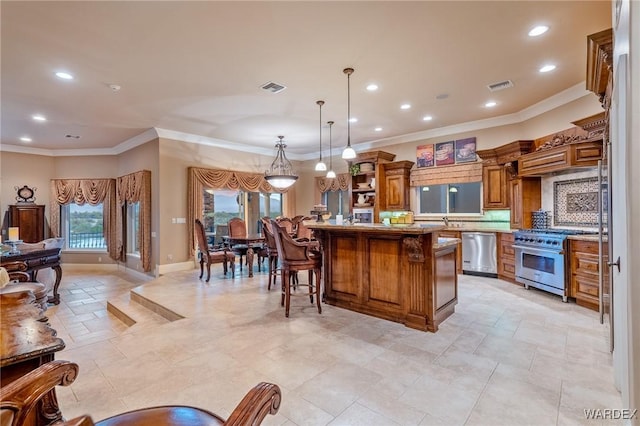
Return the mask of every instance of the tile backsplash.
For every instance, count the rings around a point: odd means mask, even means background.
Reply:
[[[552,216],[551,222],[553,227],[595,230],[598,224],[597,193],[598,189],[597,180],[597,170],[593,168],[582,171],[551,176],[542,178],[542,210],[548,211]]]

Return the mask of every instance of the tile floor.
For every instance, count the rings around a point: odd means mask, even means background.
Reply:
[[[500,280],[466,276],[459,277],[459,305],[436,334],[413,330],[397,324],[325,305],[320,316],[306,298],[293,298],[290,319],[285,318],[278,291],[267,291],[267,274],[258,272],[251,280],[237,270],[235,279],[225,278],[216,267],[209,284],[198,280],[196,271],[171,273],[150,281],[121,272],[108,273],[63,268],[62,303],[48,310],[49,321],[68,346],[55,357],[79,363],[80,375],[71,387],[57,389],[60,404],[67,419],[88,412],[96,420],[134,408],[164,404],[188,404],[205,408],[226,417],[248,389],[262,380],[279,384],[284,395],[279,413],[264,420],[266,425],[547,425],[602,424],[585,418],[584,408],[621,408],[621,399],[612,382],[612,366],[604,327],[599,324],[597,314],[540,291],[525,289]],[[186,318],[171,322],[127,300],[130,289]],[[107,300],[138,320],[130,328],[105,309]]]

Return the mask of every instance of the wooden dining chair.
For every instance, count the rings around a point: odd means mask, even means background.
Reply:
[[[262,228],[262,232],[265,238],[266,248],[267,252],[269,280],[268,285],[268,290],[271,290],[272,283],[275,286],[279,270],[278,265],[278,253],[274,235],[271,229],[270,217],[261,218]]]
[[[143,408],[115,415],[104,420],[95,423],[89,415],[82,416],[55,424],[61,426],[179,426],[230,425],[236,426],[260,425],[267,414],[276,414],[279,409],[281,400],[281,392],[278,386],[271,383],[261,382],[249,391],[234,409],[226,420],[214,413],[197,407],[177,405],[172,405]],[[74,382],[79,372],[78,365],[69,361],[55,360],[44,364],[20,377],[14,381],[0,388],[0,421],[3,426],[21,426],[27,424],[36,413],[44,397],[57,386],[68,386]]]
[[[228,222],[228,226],[229,236],[242,238],[247,237],[247,230],[246,223],[243,219],[235,217],[237,218],[231,218]],[[240,269],[242,272],[243,264],[247,262],[246,255],[249,248],[249,244],[234,244],[229,248],[240,257]],[[251,246],[258,258],[257,263],[259,272],[261,269],[261,265],[264,258],[268,257],[267,251],[263,244],[255,244]],[[243,262],[243,255],[245,258],[245,262]]]
[[[289,318],[290,304],[293,286],[299,287],[308,286],[308,295],[312,304],[315,295],[317,304],[318,312],[322,313],[320,297],[321,291],[322,254],[317,250],[317,244],[297,242],[287,233],[285,229],[281,228],[276,221],[271,219],[271,227],[274,235],[280,263],[282,269],[281,274],[282,290],[281,305],[285,306],[285,316]],[[291,275],[304,270],[308,271],[308,284],[301,284],[289,279]],[[313,279],[315,274],[315,284]]]
[[[207,243],[205,229],[202,223],[199,219],[195,219],[195,225],[194,230],[199,252],[200,274],[199,279],[202,279],[204,271],[204,265],[206,265],[207,273],[207,277],[205,281],[209,283],[210,277],[210,272],[211,264],[222,263],[224,275],[226,276],[228,271],[228,263],[230,266],[232,278],[235,278],[235,254],[228,250],[224,246],[210,247]]]

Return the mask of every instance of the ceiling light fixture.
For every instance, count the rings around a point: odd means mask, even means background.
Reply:
[[[403,110],[406,110],[411,108],[411,105],[409,104],[403,104],[399,107]]]
[[[24,137],[20,137],[20,141],[28,143],[28,142],[32,142],[32,139],[31,138],[27,136],[22,136]]]
[[[47,121],[46,117],[42,115],[38,114],[36,114],[32,116],[32,118],[33,120],[42,122]]]
[[[278,150],[276,156],[269,169],[270,170],[265,171],[265,179],[274,187],[278,189],[284,189],[289,187],[294,184],[298,177],[293,170],[292,164],[290,162],[286,157],[283,149],[287,146],[283,141],[284,136],[278,136],[279,140],[275,145]]]
[[[322,160],[322,130],[321,132],[322,126],[322,107],[325,101],[319,100],[315,103],[319,106],[319,160],[315,167],[315,171],[326,171],[327,169],[326,164]]]
[[[329,125],[330,153],[330,157],[329,170],[327,173],[326,177],[329,178],[336,178],[336,174],[333,170],[332,165],[332,125],[335,123],[332,121],[328,121],[327,124]]]
[[[373,84],[369,84],[366,88],[366,90],[371,91],[376,91],[378,89],[378,85],[371,83]]]
[[[55,73],[55,75],[59,78],[65,80],[73,80],[74,78],[74,76],[69,73],[62,71],[60,71]]]
[[[539,72],[544,73],[549,72],[555,69],[556,67],[555,65],[549,64],[547,65],[545,65],[539,69]]]
[[[348,89],[348,122],[347,120],[348,126],[347,145],[342,153],[342,158],[347,160],[356,158],[356,154],[355,150],[351,147],[350,136],[350,125],[351,121],[350,110],[350,77],[354,70],[353,68],[346,68],[342,71],[347,75]]]
[[[378,127],[374,128],[374,131],[379,132],[383,130],[382,127]]]
[[[549,28],[549,27],[544,25],[540,25],[531,29],[528,34],[531,37],[535,37],[545,33]]]
[[[434,118],[431,116],[424,116],[423,119],[423,121],[430,121]]]
[[[485,107],[490,108],[495,106],[498,104],[494,101],[490,101],[486,103],[485,102]]]

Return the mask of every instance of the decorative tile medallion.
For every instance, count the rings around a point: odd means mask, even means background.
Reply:
[[[598,225],[598,179],[594,177],[554,182],[554,225],[559,226],[582,226],[589,227]],[[603,183],[602,199],[603,205],[603,223],[607,223],[606,207],[607,193],[606,179]]]

